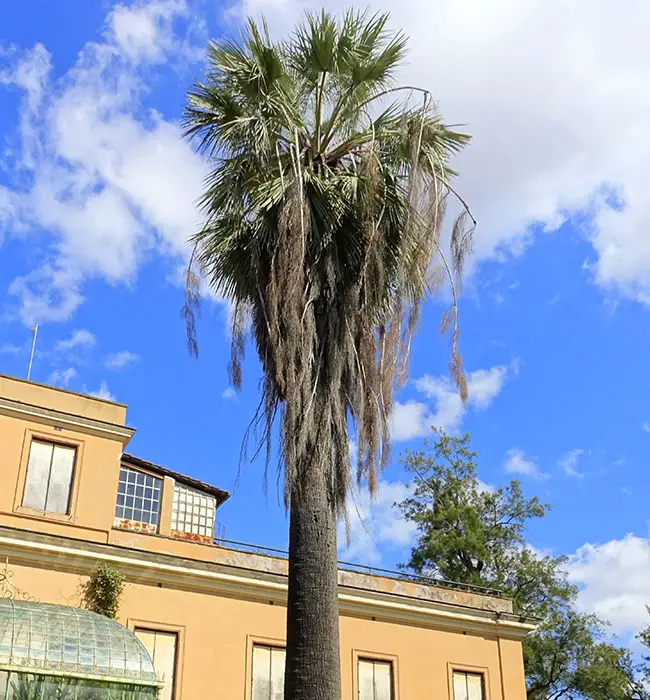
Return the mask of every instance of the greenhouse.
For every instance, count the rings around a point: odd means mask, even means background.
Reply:
[[[115,621],[88,611],[57,605],[0,599],[0,700],[151,700],[157,698],[159,685],[149,653],[133,633]]]

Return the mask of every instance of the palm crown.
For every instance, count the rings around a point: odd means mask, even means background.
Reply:
[[[393,391],[402,373],[421,302],[436,280],[431,263],[435,256],[454,287],[472,237],[463,215],[454,223],[449,256],[443,255],[440,239],[446,200],[451,192],[449,160],[470,138],[444,126],[427,92],[394,86],[395,73],[405,55],[405,36],[387,32],[387,18],[350,12],[339,22],[328,14],[310,15],[288,41],[272,42],[265,26],[249,22],[240,42],[212,43],[208,49],[208,71],[189,94],[186,116],[187,135],[195,138],[213,166],[202,202],[206,222],[194,238],[194,262],[211,287],[233,303],[231,380],[239,387],[246,331],[251,330],[264,371],[262,402],[257,417],[269,455],[272,427],[279,417],[286,499],[299,487],[305,470],[322,467],[328,470],[334,504],[342,509],[350,483],[349,428],[358,445],[357,476],[374,489],[377,470],[388,458],[389,422]],[[190,349],[197,351],[194,322],[199,278],[190,264],[185,311]],[[453,326],[451,371],[463,396],[466,392],[457,345],[457,304],[442,319]]]

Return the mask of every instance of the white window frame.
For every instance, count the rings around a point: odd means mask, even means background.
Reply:
[[[452,688],[453,700],[486,700],[485,687],[486,687],[485,678],[485,673],[480,671],[459,669],[452,669]],[[478,679],[480,691],[477,698],[475,694],[475,688],[470,688],[470,678]],[[457,688],[463,680],[465,681],[465,688],[462,694],[457,693]]]
[[[284,673],[286,658],[286,650],[283,646],[255,642],[252,646],[251,679],[251,700],[274,700],[278,697],[282,700],[284,696]],[[264,678],[268,684],[268,693],[256,685],[256,676],[266,675],[268,669],[268,678]],[[269,664],[265,669],[259,666],[260,662]],[[268,662],[264,658],[268,653]]]
[[[171,525],[171,530],[195,535],[213,540],[215,531],[216,498],[199,490],[187,486],[175,481],[173,495]]]
[[[140,523],[148,526],[157,531],[159,527],[163,493],[163,479],[123,464],[120,467],[120,473],[115,511],[115,519]],[[136,512],[149,515],[148,519],[135,519]],[[131,483],[128,477],[132,474],[135,475],[135,480]],[[136,508],[136,499],[140,499],[141,508]],[[146,510],[144,506],[150,501],[152,506]],[[137,480],[141,476],[144,481],[140,484]],[[121,488],[124,483],[125,488],[122,494]],[[132,485],[133,493],[129,493],[129,489]],[[128,518],[127,515],[134,515]],[[121,498],[124,502],[120,503]]]
[[[388,667],[389,685],[389,696],[390,700],[394,700],[395,696],[395,676],[394,672],[395,666],[392,660],[388,659],[374,658],[366,656],[359,656],[357,659],[357,692],[359,700],[383,700],[381,695],[377,696],[376,679],[376,674],[377,666]],[[373,673],[373,698],[362,697],[362,685],[360,676],[362,664],[371,665]]]
[[[174,700],[177,695],[177,689],[179,674],[179,649],[180,637],[178,632],[162,629],[140,626],[138,625],[134,627],[134,633],[143,644],[147,650],[152,660],[157,676],[159,672],[156,666],[156,659],[155,646],[157,641],[157,637],[174,637],[174,655],[173,659],[171,684],[169,684],[169,679],[159,675],[158,680],[163,681],[164,685],[158,696],[160,700]],[[141,635],[153,635],[154,639],[154,646],[151,650],[144,639],[142,639]]]
[[[23,508],[40,512],[67,516],[71,514],[74,482],[76,475],[78,456],[78,449],[76,445],[61,443],[39,437],[32,437],[30,444],[21,504]],[[67,497],[64,511],[56,507],[54,503],[49,503],[53,493],[52,488],[53,484],[52,477],[57,464],[60,471],[59,478],[61,482],[57,487],[67,489]],[[41,464],[37,466],[37,451],[40,451]],[[36,482],[30,482],[30,473],[32,478]],[[39,468],[43,474],[37,475]],[[43,495],[43,480],[45,480],[44,491]],[[38,502],[34,499],[38,493]]]

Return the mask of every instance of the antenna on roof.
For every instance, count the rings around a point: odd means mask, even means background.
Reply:
[[[30,357],[28,368],[27,376],[27,380],[30,380],[33,361],[38,330],[39,326],[37,322],[36,325],[29,330],[33,333],[33,339]]]

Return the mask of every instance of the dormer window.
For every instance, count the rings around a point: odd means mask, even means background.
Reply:
[[[171,526],[173,532],[194,535],[202,540],[212,542],[214,535],[214,527],[216,504],[216,499],[211,496],[177,482],[174,487]]]
[[[141,525],[143,530],[151,532],[157,532],[159,521],[162,486],[162,480],[149,474],[122,466],[120,470],[120,475],[115,516],[117,520],[124,521]]]

